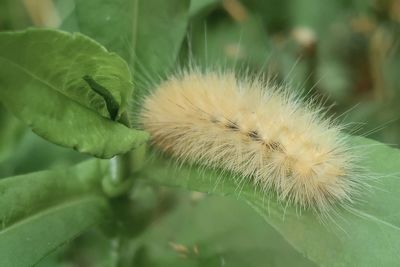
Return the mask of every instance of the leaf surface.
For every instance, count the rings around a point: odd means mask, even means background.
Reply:
[[[147,133],[131,129],[122,124],[112,120],[104,97],[93,91],[83,79],[84,76],[89,76],[108,90],[118,105],[117,119],[126,111],[127,101],[131,94],[132,88],[129,69],[124,61],[116,55],[108,52],[101,46],[92,40],[80,34],[69,34],[60,31],[31,29],[25,31],[0,33],[0,94],[2,103],[19,118],[31,127],[34,132],[51,142],[102,158],[109,158],[117,154],[124,153],[143,143],[147,138]]]
[[[0,105],[0,163],[10,157],[13,151],[17,146],[18,143],[22,138],[26,129],[23,126],[15,117],[10,114]]]
[[[137,242],[132,243],[130,250],[136,251],[133,263],[127,263],[126,266],[136,265],[141,266],[200,266],[217,267],[221,266],[240,267],[246,266],[259,267],[268,266],[275,267],[298,266],[311,267],[316,265],[306,259],[289,245],[272,227],[265,224],[262,218],[258,216],[245,203],[226,197],[211,197],[201,196],[198,192],[181,199],[180,205],[169,215],[156,222],[141,236]]]
[[[214,24],[206,24],[201,20],[197,21],[193,26],[192,49],[193,56],[197,62],[206,68],[217,66],[224,66],[224,68],[230,68],[242,70],[248,67],[259,71],[266,67],[266,63],[271,55],[271,44],[269,38],[266,36],[261,19],[249,13],[245,13],[245,18],[243,22],[238,22],[227,16],[219,18]]]
[[[74,238],[90,227],[103,222],[109,212],[107,203],[101,192],[100,182],[107,171],[107,163],[96,160],[91,160],[66,170],[46,171],[11,177],[0,180],[0,266],[32,266],[58,247]]]
[[[208,11],[213,9],[214,8],[219,6],[222,2],[221,0],[191,0],[190,9],[190,16],[191,18],[200,16],[201,15],[202,15]]]
[[[80,31],[96,40],[112,51],[118,54],[127,61],[134,73],[135,82],[142,86],[158,80],[159,76],[165,74],[175,62],[185,34],[189,16],[190,0],[97,0],[91,1],[75,0],[75,10],[64,22],[62,28],[71,31]],[[137,88],[136,93],[140,93],[141,88]]]
[[[300,216],[294,208],[285,208],[272,197],[258,193],[250,183],[239,187],[234,181],[232,177],[224,176],[214,171],[200,171],[196,168],[190,168],[186,167],[178,168],[168,160],[159,157],[148,163],[147,167],[142,170],[141,176],[156,183],[184,188],[221,195],[235,195],[249,204],[289,242],[295,248],[311,260],[322,266],[394,266],[399,262],[400,240],[400,214],[398,210],[400,191],[400,181],[396,175],[399,171],[400,161],[400,151],[371,140],[359,137],[351,137],[352,145],[367,148],[361,163],[378,181],[372,182],[373,190],[364,194],[361,200],[352,207],[352,212],[340,209],[337,216],[333,216],[334,220],[329,220],[326,224],[322,224],[316,216],[310,212],[303,212]]]

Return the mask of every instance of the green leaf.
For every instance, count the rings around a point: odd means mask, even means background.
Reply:
[[[22,29],[32,25],[32,23],[22,1],[2,0],[0,3],[0,30],[11,30]]]
[[[11,156],[12,152],[15,148],[25,132],[25,128],[23,126],[15,117],[10,114],[0,105],[0,163],[6,159]]]
[[[131,77],[128,67],[122,59],[113,53],[109,53],[106,49],[92,40],[78,33],[70,34],[61,31],[38,29],[31,29],[24,31],[0,33],[0,56],[4,64],[12,64],[14,68],[19,68],[32,78],[47,85],[68,98],[104,116],[109,118],[105,102],[102,97],[92,91],[91,87],[83,80],[84,76],[89,76],[108,90],[120,106],[120,113],[126,111],[127,102],[132,92]]]
[[[127,128],[122,124],[110,120],[110,115],[104,97],[93,91],[83,79],[84,75],[89,75],[98,83],[108,90],[119,106],[117,120],[126,111],[127,102],[130,97],[132,88],[129,69],[124,61],[115,54],[107,52],[104,48],[88,38],[80,34],[68,34],[60,31],[31,29],[26,31],[0,33],[0,95],[4,105],[24,122],[30,126],[34,132],[51,142],[102,158],[109,158],[117,154],[126,152],[144,142],[147,137],[146,133]]]
[[[79,0],[75,0],[75,5],[74,9],[66,19],[62,23],[61,28],[71,32],[80,32],[92,38],[106,47],[109,51],[114,52],[121,56],[126,62],[130,63],[131,59],[131,52],[133,48],[132,43],[134,32],[134,25],[136,18],[135,13],[137,2],[136,0],[95,0],[91,1]]]
[[[119,105],[110,92],[105,88],[96,82],[91,76],[87,75],[86,74],[83,78],[88,84],[91,88],[94,91],[98,94],[102,96],[106,104],[107,109],[111,119],[115,120],[118,114],[119,109]]]
[[[0,178],[1,178],[35,172],[47,169],[64,168],[70,167],[91,157],[73,150],[56,145],[49,142],[30,131],[26,131],[26,132],[18,143],[14,148],[14,150],[4,161],[0,163]]]
[[[106,173],[108,163],[96,160],[92,160],[66,170],[45,171],[7,178],[0,181],[0,266],[31,266],[60,246],[76,237],[89,227],[102,222],[109,211],[106,200],[102,195],[100,182]]]
[[[216,7],[217,7],[223,2],[220,0],[191,0],[189,15],[190,13],[190,17],[197,17]]]
[[[126,262],[125,266],[198,266],[217,267],[221,266],[240,267],[246,266],[259,267],[269,266],[273,267],[302,266],[310,267],[315,265],[306,259],[289,245],[273,228],[265,224],[263,220],[245,204],[231,198],[199,196],[199,192],[181,199],[181,203],[172,213],[153,224],[148,230],[126,249],[134,255],[132,262]]]
[[[139,2],[137,29],[137,34],[135,44],[135,50],[134,68],[136,73],[135,77],[142,78],[152,81],[157,80],[158,77],[167,73],[173,66],[176,61],[183,40],[185,36],[189,17],[190,0],[171,0],[167,1],[159,0],[143,0]]]
[[[221,17],[213,23],[205,24],[203,20],[194,24],[192,43],[193,55],[196,61],[207,68],[211,66],[223,66],[231,68],[250,67],[258,70],[266,67],[266,63],[270,52],[270,44],[260,19],[248,13],[245,21],[240,23],[235,21],[228,17]]]
[[[62,28],[71,31],[79,31],[91,37],[101,43],[111,51],[115,52],[125,59],[134,71],[135,75],[146,82],[153,82],[160,75],[166,73],[176,60],[181,44],[186,32],[187,23],[189,15],[189,0],[96,0],[92,1],[80,0],[76,0],[75,10],[63,23]]]
[[[31,266],[36,263],[59,246],[73,239],[89,228],[104,220],[104,208],[105,203],[103,199],[95,198],[82,198],[64,205],[60,205],[54,208],[39,214],[35,217],[31,217],[28,222],[23,221],[11,228],[0,232],[0,263],[4,266]]]
[[[283,207],[272,197],[265,196],[256,192],[250,184],[246,184],[239,190],[232,177],[224,177],[218,185],[216,180],[222,176],[216,172],[208,171],[201,174],[196,169],[185,167],[178,169],[171,165],[169,160],[159,158],[150,163],[141,171],[141,177],[148,179],[156,183],[186,188],[193,190],[222,195],[235,195],[248,203],[290,243],[296,249],[311,260],[322,266],[396,266],[399,260],[400,242],[400,216],[398,209],[400,190],[400,181],[395,174],[399,173],[400,159],[400,151],[368,139],[357,137],[352,137],[352,142],[354,146],[368,147],[361,165],[379,179],[371,193],[367,192],[363,195],[362,200],[353,207],[353,212],[345,210],[339,210],[337,216],[323,225],[315,215],[308,212],[299,215],[294,208],[287,208],[283,213]]]

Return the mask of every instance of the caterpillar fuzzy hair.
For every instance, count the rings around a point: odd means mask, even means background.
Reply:
[[[235,74],[228,72],[203,72],[191,69],[175,75],[163,82],[145,98],[139,118],[141,127],[150,133],[152,142],[155,147],[182,162],[199,164],[206,167],[233,172],[235,176],[250,182],[267,194],[274,191],[280,201],[305,209],[311,209],[318,212],[325,212],[336,205],[345,205],[351,203],[360,188],[360,181],[356,161],[357,157],[353,155],[340,126],[336,125],[331,119],[325,119],[321,107],[313,103],[307,104],[284,86],[274,85],[261,78],[246,78],[240,79]]]

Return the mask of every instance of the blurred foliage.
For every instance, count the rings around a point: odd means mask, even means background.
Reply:
[[[222,1],[207,1],[198,12],[202,15],[193,17],[188,36],[188,42],[183,61],[187,60],[188,55],[193,57],[197,63],[209,65],[221,65],[253,70],[265,69],[264,74],[290,84],[295,89],[310,91],[326,101],[327,106],[333,106],[330,111],[338,115],[343,114],[340,118],[345,123],[353,123],[347,130],[390,144],[398,144],[400,140],[400,112],[397,102],[399,97],[400,83],[397,77],[400,69],[399,31],[400,27],[400,1],[396,0],[347,0],[335,1],[301,0],[292,1],[284,0],[242,0],[224,0]],[[194,1],[194,5],[199,9],[198,1]]]
[[[177,204],[172,212],[164,216],[154,215],[153,222],[146,231],[136,239],[128,239],[122,244],[117,244],[112,240],[107,239],[103,234],[97,231],[91,231],[75,240],[71,246],[61,248],[56,254],[37,265],[42,267],[53,266],[59,262],[64,262],[65,266],[83,266],[87,267],[110,266],[117,264],[116,266],[158,266],[162,267],[173,266],[210,266],[230,266],[234,267],[251,266],[275,266],[304,266],[312,267],[316,265],[306,259],[289,245],[271,226],[266,225],[264,221],[245,204],[232,198],[207,196],[198,192],[188,193],[174,190],[175,200]],[[165,193],[171,190],[163,188],[157,188]],[[116,255],[120,256],[118,262],[114,262]],[[246,218],[246,220],[238,220],[238,218]],[[147,187],[142,185],[142,189]]]
[[[67,148],[63,148],[48,142],[32,132],[12,115],[0,106],[0,178],[48,169],[60,167],[66,167],[82,161],[89,157]]]
[[[273,226],[296,250],[303,253],[306,258],[311,260],[320,266],[397,266],[397,252],[400,248],[400,232],[398,231],[400,223],[400,215],[397,211],[400,191],[400,181],[398,177],[400,163],[399,150],[387,146],[367,138],[359,137],[351,137],[349,141],[352,147],[357,148],[360,155],[368,155],[360,160],[359,165],[371,172],[374,181],[369,181],[364,193],[348,207],[329,212],[329,218],[320,217],[310,210],[303,210],[276,200],[276,196],[271,191],[269,194],[255,189],[250,181],[235,182],[231,173],[223,172],[216,170],[205,169],[199,172],[195,166],[184,165],[177,168],[161,157],[148,163],[139,173],[139,177],[158,185],[163,185],[207,193],[214,195],[234,196],[250,205],[268,224]],[[362,181],[368,180],[368,173],[365,177],[359,177]],[[231,209],[231,213],[236,213],[237,209]],[[243,220],[247,222],[248,218],[243,215]],[[237,222],[232,219],[231,224]]]
[[[0,0],[0,30],[11,30],[22,29],[31,25],[30,19],[29,19],[27,11],[24,6],[21,0],[14,1],[16,0]]]

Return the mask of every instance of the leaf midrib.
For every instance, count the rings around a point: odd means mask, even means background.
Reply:
[[[304,254],[304,251],[305,250],[300,247],[283,233],[279,227],[278,227],[273,223],[271,223],[264,211],[259,205],[245,198],[245,202],[269,224],[291,245],[296,251],[305,255],[305,257],[309,260],[313,262],[318,263],[314,257],[310,256],[308,253]],[[353,212],[359,212],[358,216],[361,217],[368,218],[372,221],[370,222],[380,223],[389,228],[399,231],[400,229],[400,228],[388,222],[382,220],[378,218],[373,215],[357,210],[353,210]],[[355,215],[357,214],[352,213]]]
[[[396,226],[391,223],[378,218],[378,217],[375,216],[368,213],[364,212],[360,210],[352,209],[352,213],[361,217],[362,218],[366,218],[371,219],[369,220],[376,223],[380,223],[386,226],[395,230],[400,231],[400,227]]]
[[[65,94],[64,94],[53,85],[47,82],[40,77],[36,75],[32,72],[30,71],[26,68],[9,59],[2,56],[0,56],[0,60],[1,59],[11,64],[17,68],[24,72],[29,76],[50,88],[51,89],[59,95],[68,100],[71,101],[87,110],[96,115],[102,118],[107,119],[96,112],[92,109],[84,105]]]

